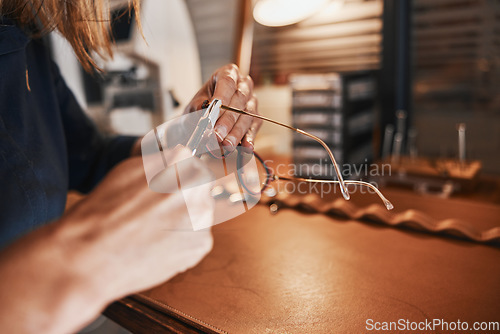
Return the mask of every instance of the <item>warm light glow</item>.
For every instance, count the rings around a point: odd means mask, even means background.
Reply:
[[[255,5],[253,13],[254,19],[260,24],[268,26],[283,26],[293,24],[301,21],[313,15],[327,5],[332,0],[260,0]]]

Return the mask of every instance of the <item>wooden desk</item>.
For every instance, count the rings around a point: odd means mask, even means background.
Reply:
[[[114,303],[104,312],[110,318],[135,333],[168,332],[291,333],[355,333],[366,332],[366,321],[397,321],[404,318],[413,321],[440,319],[450,322],[500,321],[500,248],[458,239],[385,226],[378,224],[338,219],[318,214],[303,214],[290,209],[281,210],[275,215],[271,215],[267,206],[260,205],[243,215],[213,228],[215,242],[213,250],[199,265],[156,288]],[[478,225],[500,224],[500,208],[456,201],[423,198],[390,192],[389,196],[399,210],[418,207],[439,218],[453,216],[476,220]]]

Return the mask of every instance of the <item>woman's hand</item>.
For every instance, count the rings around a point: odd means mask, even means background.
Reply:
[[[73,243],[82,243],[82,247],[95,250],[102,256],[94,257],[83,253],[82,261],[98,267],[102,265],[108,268],[112,285],[116,290],[114,294],[118,296],[141,290],[164,281],[168,277],[173,275],[177,258],[189,252],[204,250],[199,255],[186,262],[184,270],[198,262],[212,247],[212,238],[209,230],[194,232],[190,219],[195,213],[188,213],[183,194],[179,191],[172,194],[161,194],[149,189],[146,181],[142,159],[133,158],[125,161],[112,170],[92,193],[63,217],[63,222],[70,231],[74,221],[84,222],[86,233],[78,237]],[[203,213],[195,216],[211,220],[213,216],[213,203],[209,188],[200,188],[201,194],[195,198],[189,198],[190,205]],[[187,171],[192,181],[201,175],[196,165]],[[176,184],[173,188],[177,188],[177,178],[162,180]],[[191,168],[186,163],[183,168]],[[65,241],[68,236],[62,235]],[[102,259],[106,263],[98,263]]]
[[[223,104],[247,111],[254,114],[258,114],[257,98],[253,92],[253,80],[248,76],[242,76],[237,66],[233,64],[229,64],[219,68],[197,93],[187,107],[185,112],[191,112],[201,109],[203,101],[217,99],[221,100]],[[262,120],[228,111],[226,110],[221,110],[221,114],[215,126],[218,141],[222,143],[227,150],[232,151],[241,142],[242,145],[253,149],[253,142],[256,134],[262,124]]]
[[[93,192],[75,206],[60,219],[25,236],[0,253],[0,276],[2,280],[0,291],[0,300],[8,306],[0,309],[0,332],[20,333],[27,332],[73,332],[97,315],[108,303],[127,295],[157,285],[170,277],[195,265],[210,251],[213,242],[210,230],[193,231],[182,193],[160,194],[148,189],[141,158],[137,157],[125,161],[113,169]],[[207,187],[205,194],[201,189],[198,197],[190,199],[203,214],[196,215],[202,219],[212,219],[213,204]],[[196,178],[196,167],[192,174]]]

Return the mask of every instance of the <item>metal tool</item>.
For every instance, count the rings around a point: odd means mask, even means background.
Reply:
[[[191,136],[186,145],[191,151],[193,156],[195,155],[206,133],[207,129],[213,128],[220,114],[220,110],[222,105],[221,101],[215,98],[208,106],[205,112],[198,122]]]

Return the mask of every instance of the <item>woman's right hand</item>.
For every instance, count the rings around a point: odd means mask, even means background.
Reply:
[[[4,287],[9,286],[9,290],[1,289],[0,300],[10,305],[22,301],[17,315],[16,308],[9,306],[10,313],[6,315],[0,312],[1,327],[19,332],[27,330],[15,326],[26,326],[46,332],[70,332],[76,330],[94,317],[109,303],[124,296],[152,287],[197,264],[211,249],[213,241],[210,230],[193,231],[182,193],[160,194],[149,189],[145,177],[141,157],[126,160],[113,169],[92,193],[69,210],[61,219],[34,232],[14,243],[0,254],[0,273]],[[208,190],[198,192],[197,198],[188,199],[203,213],[197,216],[211,219],[213,212],[213,204]],[[31,317],[30,314],[45,314],[50,321],[45,324],[34,324],[39,317]],[[191,175],[196,178],[196,168]],[[14,327],[9,327],[9,323],[15,323]]]
[[[78,221],[85,230],[73,241],[72,247],[77,245],[83,249],[91,249],[90,253],[82,252],[80,260],[95,268],[96,272],[102,266],[106,267],[105,272],[110,275],[108,284],[113,286],[114,298],[119,297],[148,288],[164,281],[168,278],[195,265],[212,248],[212,238],[210,230],[194,231],[190,219],[193,215],[192,210],[188,214],[183,194],[179,191],[172,194],[163,194],[157,193],[148,188],[141,158],[132,158],[122,163],[112,170],[95,190],[64,217],[64,223],[71,232],[73,221]],[[189,197],[190,208],[195,207],[202,213],[195,216],[213,219],[213,201],[207,188],[200,187],[196,197]],[[193,159],[191,174],[187,170],[183,171],[194,178],[201,175]],[[177,184],[177,178],[162,181]],[[182,261],[177,260],[182,257]]]

